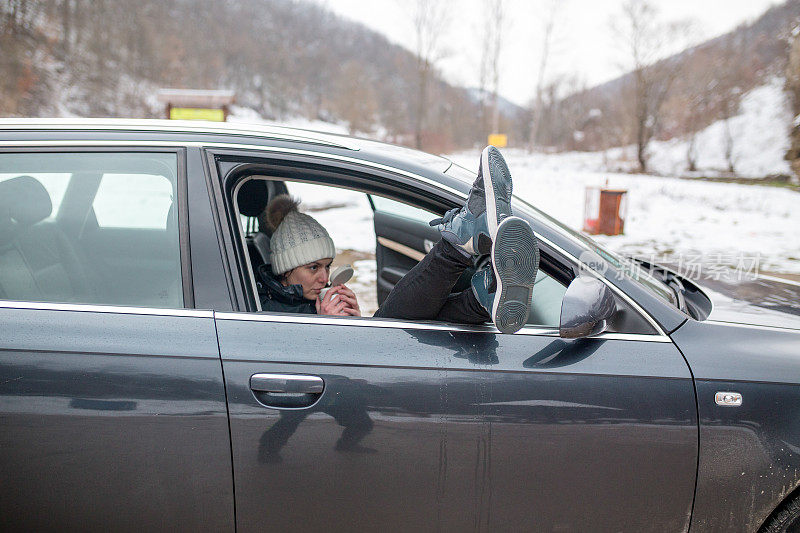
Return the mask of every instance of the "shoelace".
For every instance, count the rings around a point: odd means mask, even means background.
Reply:
[[[463,208],[459,207],[458,208],[454,208],[448,211],[441,217],[433,220],[429,222],[429,226],[436,226],[449,223]]]

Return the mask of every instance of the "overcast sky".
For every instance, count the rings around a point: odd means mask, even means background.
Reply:
[[[558,4],[553,47],[545,77],[576,74],[590,86],[613,78],[623,72],[624,58],[611,29],[611,21],[620,11],[623,0],[555,0]],[[505,0],[507,20],[500,76],[500,94],[523,106],[531,99],[535,88],[542,47],[543,14],[554,0]],[[485,0],[438,0],[448,2],[452,9],[452,16],[444,40],[449,51],[448,57],[438,65],[452,84],[478,87],[482,39],[481,28],[484,23]],[[693,44],[725,33],[740,24],[754,20],[770,7],[782,1],[774,0],[655,0],[661,19],[667,21],[694,19],[697,30]],[[390,40],[413,50],[414,43],[411,19],[413,0],[316,0],[322,5],[342,16],[358,21],[383,34]]]

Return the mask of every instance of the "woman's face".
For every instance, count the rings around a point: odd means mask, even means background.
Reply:
[[[304,265],[297,267],[288,273],[283,283],[287,286],[297,284],[302,285],[303,289],[303,298],[310,300],[314,300],[318,298],[321,289],[325,287],[328,282],[332,258],[326,258]]]

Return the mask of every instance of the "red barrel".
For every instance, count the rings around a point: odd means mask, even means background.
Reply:
[[[627,190],[596,187],[587,187],[585,196],[584,219],[583,231],[590,234],[618,235],[624,232],[624,219],[626,215],[627,199]]]

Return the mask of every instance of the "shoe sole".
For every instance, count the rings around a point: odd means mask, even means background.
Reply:
[[[510,206],[511,192],[511,181],[510,172],[504,159],[497,148],[489,146],[483,150],[481,160],[482,173],[485,195],[487,222],[487,226],[490,233],[490,238],[494,241],[497,233],[500,221],[512,215]],[[509,185],[507,189],[500,186],[501,181]],[[498,204],[497,198],[502,195],[504,199]]]
[[[539,265],[539,251],[538,242],[529,224],[521,218],[512,216],[501,220],[492,247],[492,262],[497,282],[497,288],[491,315],[497,329],[502,333],[514,333],[526,324],[530,311],[533,288]]]

